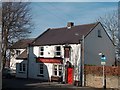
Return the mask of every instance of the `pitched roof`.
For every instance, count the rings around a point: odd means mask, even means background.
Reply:
[[[12,44],[14,45],[9,48],[13,49],[25,49],[28,45],[29,44],[35,39],[33,38],[29,39],[22,39],[18,41],[14,44]]]
[[[23,51],[16,59],[22,59],[27,60],[28,56],[27,54],[27,50]]]
[[[72,26],[72,27],[68,29],[67,27],[61,28],[59,28],[49,29],[39,36],[33,41],[32,45],[37,45],[35,46],[40,45],[49,45],[64,44],[69,44],[67,43],[72,44],[79,43],[79,41],[82,37],[83,35],[85,36],[99,23],[97,22],[98,23],[87,24],[75,26]]]

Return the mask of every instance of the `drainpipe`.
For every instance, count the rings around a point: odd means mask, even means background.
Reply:
[[[80,40],[81,46],[81,55],[80,68],[80,86],[84,86],[84,36],[83,34],[81,41]]]
[[[65,58],[63,61],[63,83],[64,85],[66,81],[65,78],[65,72],[66,74],[65,67]]]
[[[66,66],[65,65],[67,60],[66,59],[65,55],[64,55],[63,64],[63,84],[67,83],[66,82]],[[66,44],[64,47],[64,53],[65,54],[65,50]]]
[[[30,49],[30,44],[28,44],[27,53],[27,57],[28,55],[27,60],[28,58],[27,63],[27,79],[28,79],[29,67],[29,55],[30,51],[29,53]]]

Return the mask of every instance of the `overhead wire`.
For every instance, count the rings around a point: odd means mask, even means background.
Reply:
[[[47,11],[47,13],[56,17],[60,22],[57,23],[65,24],[62,22],[66,22],[66,19],[62,17],[61,17],[54,13],[54,11],[47,10],[49,9],[47,8],[46,8],[40,5],[36,5],[39,7],[46,11]]]
[[[59,11],[62,11],[62,9],[57,7],[54,5],[50,3],[46,3],[48,4],[54,8],[55,8]],[[74,21],[74,17],[70,14],[64,13],[61,14],[65,14],[63,15],[67,16],[73,19]]]

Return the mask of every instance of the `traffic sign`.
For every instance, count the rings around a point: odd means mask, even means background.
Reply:
[[[106,58],[104,54],[101,56],[101,65],[105,65],[106,63]]]
[[[102,55],[101,58],[101,62],[105,62],[106,60],[106,59],[105,55]]]
[[[101,60],[106,60],[106,57],[101,57]]]
[[[101,65],[106,65],[106,62],[102,62],[101,60]]]

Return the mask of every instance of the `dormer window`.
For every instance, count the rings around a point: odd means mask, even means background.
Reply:
[[[61,47],[60,46],[56,46],[55,49],[55,56],[57,57],[61,56]]]
[[[98,30],[98,37],[102,38],[100,37],[102,37],[101,33],[101,30]]]

